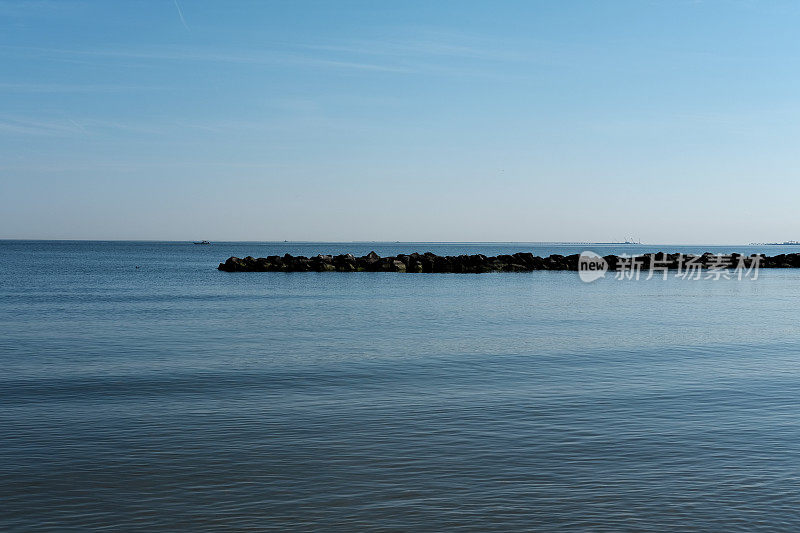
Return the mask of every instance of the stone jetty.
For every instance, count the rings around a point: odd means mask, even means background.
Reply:
[[[527,252],[521,252],[510,255],[486,256],[481,254],[450,256],[440,256],[429,252],[422,254],[416,253],[382,257],[373,252],[359,258],[351,254],[335,255],[319,255],[312,257],[285,255],[260,258],[247,257],[243,258],[231,257],[217,267],[220,271],[235,272],[394,272],[421,273],[462,273],[525,272],[543,270],[562,271],[579,269],[579,255],[554,255],[540,257]],[[707,253],[695,256],[677,253],[660,253],[639,255],[635,259],[637,269],[646,270],[651,268],[668,269],[682,269],[691,264],[700,269],[749,267],[766,268],[800,268],[800,253],[783,254],[770,257],[763,255],[744,256],[739,254],[722,255]],[[603,257],[610,272],[630,265],[631,257],[609,255]]]

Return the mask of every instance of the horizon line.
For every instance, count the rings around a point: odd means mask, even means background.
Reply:
[[[216,243],[247,244],[257,243],[264,244],[531,244],[554,245],[592,245],[613,246],[617,245],[634,246],[659,246],[663,245],[696,246],[756,246],[785,245],[777,242],[773,243],[764,242],[760,243],[705,243],[669,242],[639,243],[588,241],[420,241],[410,240],[406,241],[392,240],[357,240],[349,241],[327,240],[217,240],[208,242],[212,245]],[[0,238],[0,242],[116,242],[193,244],[200,241],[181,239],[94,239],[72,238]],[[792,244],[784,244],[788,247]]]

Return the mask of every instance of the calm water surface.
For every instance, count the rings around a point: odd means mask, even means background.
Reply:
[[[441,253],[577,253],[588,246],[512,244],[425,244],[221,243],[208,246],[174,243],[32,242],[0,241],[0,527],[7,531],[54,530],[359,530],[646,530],[800,530],[800,270],[762,270],[756,281],[601,281],[586,285],[572,272],[482,274],[304,273],[220,273],[215,265],[231,255],[432,252]],[[587,247],[602,253],[644,251],[780,253],[800,247]]]

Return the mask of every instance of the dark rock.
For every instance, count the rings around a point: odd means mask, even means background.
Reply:
[[[363,271],[380,272],[443,273],[526,272],[536,270],[577,270],[579,261],[578,254],[566,256],[555,254],[542,258],[526,252],[490,257],[481,254],[452,256],[439,256],[429,252],[423,254],[415,253],[382,258],[373,251],[362,257],[356,257],[351,254],[343,254],[335,256],[321,254],[311,258],[287,254],[257,259],[249,256],[243,258],[231,257],[218,265],[218,270],[229,272],[324,272],[332,271],[347,272]],[[705,268],[719,266],[719,259],[715,254],[705,253],[698,257],[674,253],[658,252],[639,256],[637,262],[641,272],[652,269],[675,269],[692,259]],[[725,259],[728,268],[750,268],[757,260],[759,268],[800,268],[800,253],[782,254],[770,257],[761,254],[754,256],[745,256],[735,253]],[[610,271],[618,270],[622,261],[631,258],[609,255],[604,257]]]

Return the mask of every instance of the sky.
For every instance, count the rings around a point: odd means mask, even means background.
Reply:
[[[743,243],[800,239],[800,36],[800,2],[776,0],[484,1],[250,1],[152,0],[144,1],[0,0],[0,238],[63,239],[389,241],[615,241],[630,237],[649,243]]]

